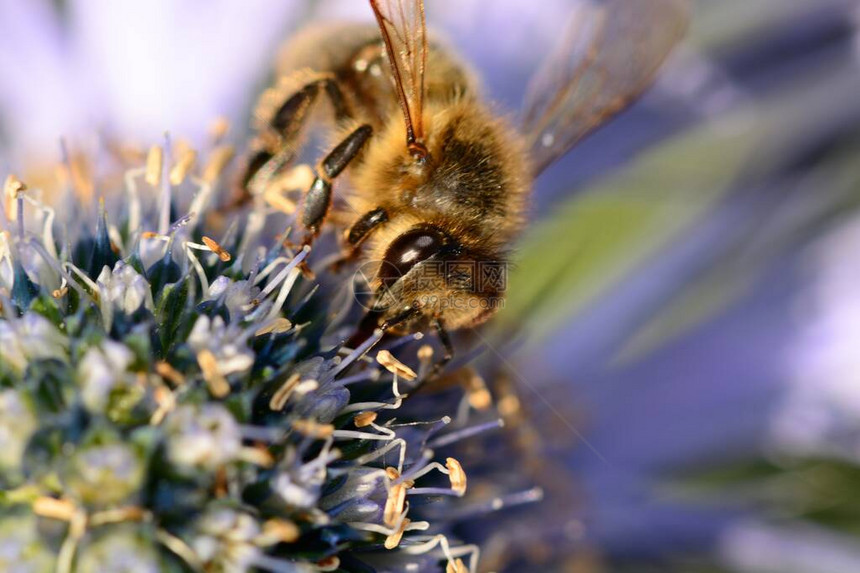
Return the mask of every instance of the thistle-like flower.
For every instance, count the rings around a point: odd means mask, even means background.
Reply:
[[[0,569],[20,571],[247,571],[423,570],[474,571],[479,550],[452,537],[447,507],[466,494],[468,463],[435,451],[480,429],[498,426],[485,406],[477,426],[467,427],[467,415],[420,418],[400,408],[432,369],[432,347],[420,344],[420,335],[385,344],[379,331],[357,349],[341,347],[349,329],[348,296],[323,297],[325,290],[349,291],[351,276],[321,277],[321,286],[303,278],[300,268],[310,249],[292,250],[272,232],[283,224],[284,214],[264,198],[229,222],[213,209],[230,149],[215,146],[199,169],[193,168],[195,153],[185,148],[170,162],[161,147],[151,148],[144,168],[128,169],[119,192],[106,187],[93,221],[59,217],[41,193],[12,176],[7,179],[0,225],[0,455]],[[87,205],[70,182],[64,199],[85,213]],[[504,507],[506,498],[496,497],[492,507]],[[470,514],[465,505],[455,515]]]

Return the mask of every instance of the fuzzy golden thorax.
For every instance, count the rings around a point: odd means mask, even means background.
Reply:
[[[417,328],[431,318],[438,318],[446,328],[455,329],[483,322],[497,310],[504,296],[504,279],[511,241],[521,229],[529,183],[519,137],[504,121],[493,115],[475,99],[459,98],[447,104],[428,106],[425,115],[428,157],[422,162],[415,159],[404,146],[402,119],[395,115],[373,139],[361,160],[352,170],[351,178],[356,200],[349,202],[360,211],[382,207],[388,214],[388,222],[377,230],[365,246],[366,259],[376,264],[373,286],[378,290],[378,300],[385,306],[384,319],[392,319],[408,307],[420,309],[405,330]]]

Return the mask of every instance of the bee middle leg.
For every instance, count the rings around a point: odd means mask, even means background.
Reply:
[[[349,164],[360,152],[365,144],[371,136],[373,131],[371,125],[363,124],[349,134],[320,162],[315,171],[315,178],[310,188],[305,194],[301,216],[301,222],[307,232],[303,241],[304,244],[311,244],[319,233],[332,204],[332,182]]]

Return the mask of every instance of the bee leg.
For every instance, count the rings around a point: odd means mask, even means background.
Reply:
[[[249,201],[251,197],[262,193],[268,183],[290,163],[295,157],[295,150],[286,147],[278,152],[272,152],[265,148],[258,149],[250,155],[238,186],[226,208],[237,208]],[[254,146],[262,146],[257,141]]]
[[[316,170],[316,177],[304,198],[301,221],[307,232],[303,244],[311,244],[319,232],[332,205],[332,182],[348,165],[359,153],[372,134],[372,126],[365,124],[355,129],[328,154],[320,163]]]
[[[432,325],[443,347],[444,353],[441,359],[435,363],[427,378],[429,380],[435,379],[453,358],[454,354],[454,348],[449,334],[438,318],[433,318]]]
[[[388,212],[382,207],[378,207],[366,213],[355,222],[348,230],[345,235],[346,239],[346,243],[343,254],[335,261],[330,266],[332,270],[336,272],[346,263],[355,259],[359,251],[360,246],[369,236],[374,230],[389,220]]]
[[[383,207],[378,207],[366,213],[361,217],[351,226],[346,235],[347,244],[353,251],[359,247],[376,228],[389,221],[389,217],[387,212]]]
[[[406,322],[420,314],[420,308],[416,303],[407,307],[400,313],[382,323],[379,328],[385,332],[386,332]]]
[[[299,139],[315,102],[321,93],[325,94],[334,109],[336,121],[340,121],[351,117],[346,101],[338,85],[330,76],[317,74],[314,78],[300,87],[277,108],[268,122],[268,128],[253,141],[252,148],[233,200],[229,206],[238,206],[248,200],[250,196],[260,194],[269,182],[289,164],[295,157]]]

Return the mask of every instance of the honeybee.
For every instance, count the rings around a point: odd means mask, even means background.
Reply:
[[[333,113],[324,122],[332,129],[336,143],[316,167],[314,181],[304,195],[299,220],[305,232],[304,242],[309,245],[323,228],[332,210],[334,181],[343,173],[349,178],[344,205],[336,208],[339,219],[345,220],[344,258],[368,261],[375,300],[364,324],[400,333],[435,328],[446,351],[443,363],[453,355],[448,331],[478,325],[494,315],[504,297],[504,281],[492,280],[509,259],[512,244],[522,229],[533,179],[584,137],[626,107],[650,85],[662,63],[686,29],[687,9],[684,0],[572,0],[573,21],[560,48],[549,56],[530,84],[521,126],[516,127],[493,111],[481,97],[472,72],[450,51],[427,36],[423,0],[369,0],[377,24],[332,25],[308,29],[287,44],[277,65],[278,82],[261,96],[255,115],[256,133],[241,184],[251,195],[262,193],[294,161],[316,100],[327,99]]]

